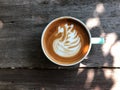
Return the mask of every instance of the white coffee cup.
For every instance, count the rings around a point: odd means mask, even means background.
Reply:
[[[65,66],[71,66],[79,63],[84,60],[89,53],[91,48],[92,44],[103,44],[104,42],[104,38],[102,37],[91,37],[91,34],[89,30],[85,24],[80,20],[74,17],[68,16],[62,16],[64,17],[60,17],[53,20],[47,25],[42,34],[41,43],[43,51],[47,58],[54,63],[58,65]],[[65,19],[69,19],[75,21],[80,24],[85,28],[87,34],[88,34],[90,44],[89,42],[89,48],[88,48],[86,53],[85,54],[82,58],[79,59],[81,60],[78,60],[72,63],[63,63],[65,62],[61,63],[54,59],[55,58],[51,56],[49,51],[46,49],[45,41],[46,35],[45,37],[46,33],[46,32],[50,32],[48,31],[49,29],[48,28],[53,26],[50,25],[52,25],[59,20],[64,20]]]

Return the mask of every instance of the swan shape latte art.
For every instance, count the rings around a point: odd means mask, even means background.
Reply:
[[[71,25],[65,24],[64,26],[60,26],[58,27],[58,31],[56,35],[61,34],[61,36],[60,37],[55,39],[53,42],[53,46],[54,52],[58,55],[62,57],[71,57],[76,55],[79,51],[81,47],[80,38],[77,33],[78,32],[74,29],[74,25],[72,23]]]

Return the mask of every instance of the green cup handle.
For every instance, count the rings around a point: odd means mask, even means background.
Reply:
[[[104,44],[105,42],[104,38],[102,37],[95,37],[91,38],[91,43],[94,44]]]

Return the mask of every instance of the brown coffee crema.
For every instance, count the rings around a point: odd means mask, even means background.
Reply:
[[[63,19],[59,19],[50,24],[47,29],[45,33],[44,34],[44,38],[43,36],[44,40],[43,41],[44,49],[46,53],[52,60],[53,61],[60,64],[70,64],[75,63],[82,59],[85,56],[88,51],[90,46],[90,42],[89,35],[84,26],[77,21],[70,18],[61,18]],[[74,40],[75,38],[75,42]]]

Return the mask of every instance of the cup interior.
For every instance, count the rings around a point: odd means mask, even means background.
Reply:
[[[42,47],[44,53],[47,57],[49,60],[58,65],[67,66],[75,65],[76,64],[84,60],[84,59],[88,54],[91,48],[91,35],[85,24],[83,22],[76,18],[67,16],[63,16],[65,17],[62,17],[55,19],[49,23],[46,27],[43,32],[41,41]],[[51,38],[54,38],[54,33],[56,33],[59,25],[66,25],[66,23],[70,26],[72,23],[74,26],[75,30],[79,30],[76,32],[79,34],[81,46],[80,49],[76,55],[69,57],[62,57],[56,54],[54,50],[53,50],[55,46],[53,46],[53,41],[56,40]],[[58,47],[57,50],[58,52],[58,49],[61,47]],[[52,35],[53,33],[53,37]],[[67,53],[69,53],[68,51]]]

